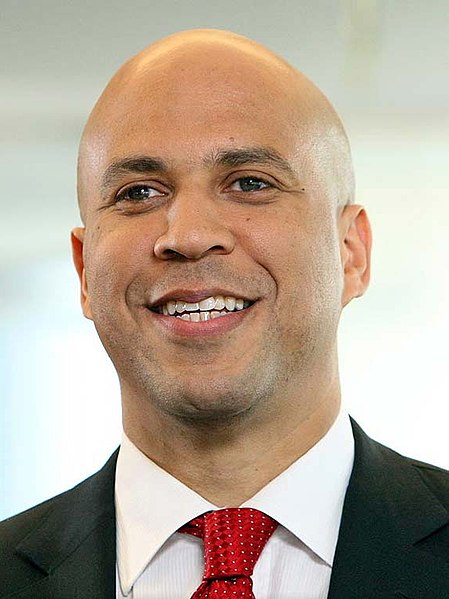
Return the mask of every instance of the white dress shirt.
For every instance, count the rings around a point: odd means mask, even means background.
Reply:
[[[280,524],[267,543],[255,567],[253,577],[253,589],[256,599],[327,599],[344,498],[352,469],[354,456],[354,442],[348,414],[342,411],[329,431],[315,446],[241,506],[259,509],[273,518]],[[201,582],[203,570],[202,540],[196,537],[176,532],[182,525],[203,513],[217,508],[150,460],[124,435],[117,462],[115,495],[117,528],[117,599],[189,599]]]

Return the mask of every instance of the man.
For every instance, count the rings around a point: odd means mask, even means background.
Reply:
[[[122,393],[124,437],[121,449],[100,472],[72,490],[4,523],[0,530],[0,598],[158,598],[218,597],[370,599],[399,597],[417,599],[449,597],[449,479],[444,471],[403,458],[367,438],[340,407],[336,333],[341,309],[366,290],[369,279],[371,236],[365,209],[353,203],[353,181],[349,147],[343,128],[330,103],[310,81],[274,54],[248,39],[223,31],[199,30],[175,34],[149,47],[124,65],[109,83],[90,116],[81,141],[79,160],[79,205],[84,226],[72,231],[73,254],[81,285],[83,315],[92,320],[118,374]]]

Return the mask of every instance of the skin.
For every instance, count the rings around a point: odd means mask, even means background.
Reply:
[[[239,506],[314,445],[326,433],[338,413],[340,402],[336,333],[342,308],[365,291],[369,281],[371,234],[365,209],[353,203],[353,180],[349,147],[344,130],[333,108],[314,84],[278,57],[251,40],[222,31],[197,30],[175,34],[151,46],[125,64],[108,85],[91,114],[81,141],[79,160],[79,203],[84,226],[72,230],[73,257],[80,278],[82,311],[93,322],[120,378],[124,430],[132,441],[150,458],[217,506]],[[254,302],[235,324],[209,334],[185,335],[160,324],[161,317],[148,310],[154,301],[181,288],[186,294],[221,289]],[[110,170],[112,162],[138,156],[154,157],[164,164],[145,172]],[[250,155],[242,165],[242,149],[263,149],[266,154]]]

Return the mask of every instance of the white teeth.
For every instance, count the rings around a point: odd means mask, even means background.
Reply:
[[[179,313],[181,313],[185,311],[186,306],[186,302],[182,301],[177,301],[176,304],[176,311]]]
[[[215,299],[214,297],[210,297],[208,298],[203,300],[199,302],[199,309],[203,311],[207,311],[212,310],[215,306]]]
[[[226,311],[206,311],[204,312],[197,312],[187,313],[180,315],[176,315],[176,318],[191,322],[199,322],[206,321],[230,314]]]
[[[212,311],[211,314],[211,319],[214,319],[219,317],[224,316],[228,314],[228,312],[224,311]]]
[[[225,306],[225,301],[223,296],[217,296],[215,299],[215,310],[219,310],[217,311],[223,310],[223,309]]]
[[[199,310],[199,304],[197,303],[186,303],[185,305],[185,309],[187,312],[191,312]]]
[[[225,306],[227,310],[232,311],[235,309],[236,303],[236,302],[235,298],[231,297],[225,297]]]
[[[207,318],[202,318],[199,320],[208,320],[211,318],[215,318],[219,315],[224,315],[235,310],[242,310],[249,307],[250,303],[240,298],[236,298],[231,296],[223,296],[219,295],[215,297],[211,296],[198,302],[190,303],[180,300],[170,300],[159,308],[160,312],[167,316],[186,316],[186,313],[194,313],[200,311],[201,314],[208,313]],[[225,308],[228,312],[222,312]],[[184,320],[190,320],[190,318],[184,318]],[[198,322],[195,317],[193,321]]]

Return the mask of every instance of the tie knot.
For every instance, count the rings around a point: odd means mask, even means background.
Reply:
[[[227,508],[207,513],[193,520],[179,531],[202,537],[204,542],[204,550],[205,568],[204,579],[217,579],[243,576],[248,577],[252,575],[254,567],[265,545],[277,526],[277,522],[262,512],[251,508]]]

